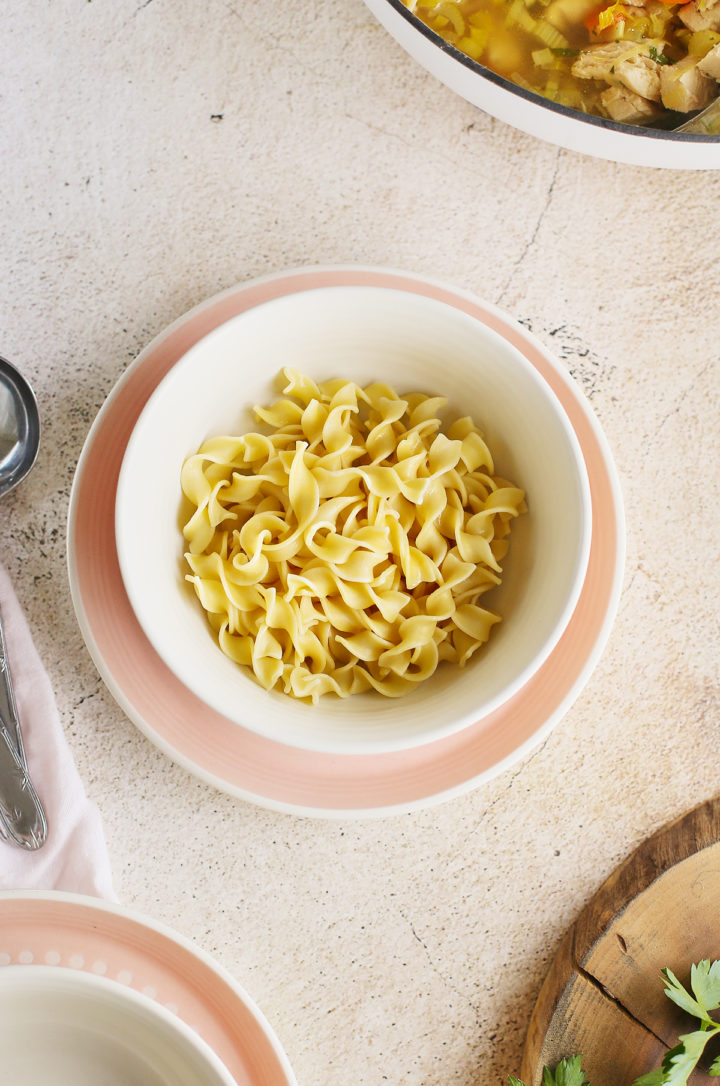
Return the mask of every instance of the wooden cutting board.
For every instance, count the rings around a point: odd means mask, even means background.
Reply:
[[[630,1086],[636,1077],[658,1066],[665,1052],[676,1043],[678,1035],[696,1026],[665,995],[660,969],[668,967],[686,984],[691,963],[704,959],[720,960],[720,796],[701,805],[649,838],[609,877],[566,934],[551,965],[532,1014],[524,1048],[521,1077],[526,1086],[540,1086],[544,1064],[554,1068],[561,1058],[582,1053],[583,1067],[592,1086]],[[698,1070],[690,1081],[717,1085],[719,1081]]]

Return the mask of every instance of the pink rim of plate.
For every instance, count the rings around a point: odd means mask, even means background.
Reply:
[[[437,803],[468,791],[527,755],[548,734],[586,683],[605,645],[619,601],[624,561],[624,520],[619,482],[605,438],[585,398],[540,342],[496,308],[448,285],[393,270],[341,266],[303,268],[239,285],[199,305],[160,334],[129,367],[104,404],[89,433],[79,461],[71,494],[68,529],[68,560],[71,591],[78,621],[89,651],[105,683],[126,714],[153,743],[184,768],[223,791],[268,808],[295,814],[329,817],[362,817],[400,813]],[[115,493],[124,451],[140,412],[160,380],[198,340],[235,315],[282,295],[319,288],[356,285],[408,291],[455,306],[503,336],[525,355],[558,396],[577,435],[586,463],[590,483],[593,528],[588,570],[578,604],[559,643],[543,666],[513,697],[491,713],[452,736],[410,750],[370,755],[326,755],[282,745],[248,731],[210,709],[181,683],[157,656],[136,620],[122,582],[115,543],[114,520]]]
[[[55,892],[1,892],[0,897],[0,965],[48,965],[94,973],[130,987],[162,1004],[195,1030],[223,1062],[239,1086],[296,1086],[296,1079],[271,1028],[249,996],[211,958],[173,931],[119,906],[85,896]]]

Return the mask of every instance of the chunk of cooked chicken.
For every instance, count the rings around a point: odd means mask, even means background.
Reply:
[[[700,3],[696,0],[679,8],[677,14],[683,23],[692,31],[711,30],[720,31],[720,0],[709,5]]]
[[[646,124],[657,119],[660,113],[659,108],[654,103],[622,86],[616,85],[610,87],[600,95],[600,100],[602,105],[611,119],[619,122],[631,124]]]
[[[704,108],[717,94],[717,83],[699,69],[699,57],[689,56],[662,69],[661,76],[661,99],[664,106],[669,109],[681,112],[690,112]]]
[[[572,66],[572,74],[578,78],[607,80],[612,74],[619,63],[637,55],[639,48],[636,42],[614,41],[592,46],[582,51]]]
[[[697,69],[710,78],[720,81],[720,42],[698,61]]]
[[[660,67],[658,63],[645,54],[638,54],[637,56],[621,62],[615,69],[615,77],[630,91],[652,101],[660,101],[661,94]]]
[[[634,94],[653,101],[659,101],[661,96],[660,65],[649,56],[649,49],[653,42],[639,44],[634,42],[620,41],[593,46],[582,52],[572,67],[572,74],[578,78],[601,79],[612,85],[621,84]],[[662,52],[663,43],[659,41],[653,44],[657,52]]]

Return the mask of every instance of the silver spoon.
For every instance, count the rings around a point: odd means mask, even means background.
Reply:
[[[720,133],[720,96],[718,96],[698,114],[675,129],[674,131],[707,135],[716,135]]]
[[[0,616],[0,835],[19,847],[29,850],[40,848],[46,840],[47,824],[43,809],[29,776]],[[40,441],[39,413],[34,393],[27,382],[10,363],[0,356],[0,498],[23,480],[35,463]]]

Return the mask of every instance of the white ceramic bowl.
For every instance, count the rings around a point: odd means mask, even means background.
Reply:
[[[144,995],[106,978],[61,967],[23,965],[0,967],[0,1086],[186,1086],[236,1086],[235,1080],[207,1044],[175,1015]]]
[[[663,131],[618,123],[562,106],[524,89],[489,70],[445,42],[411,13],[400,0],[365,0],[366,4],[385,28],[410,55],[448,87],[485,112],[529,134],[565,148],[608,160],[635,165],[679,169],[720,169],[720,135],[712,136]]]
[[[117,489],[116,536],[122,578],[137,618],[160,657],[195,694],[223,715],[262,735],[293,746],[336,753],[366,753],[407,748],[445,736],[490,712],[513,694],[545,660],[564,631],[582,587],[589,552],[591,508],[587,475],[578,442],[558,400],[530,363],[506,340],[454,306],[399,290],[375,287],[340,286],[306,290],[266,303],[228,321],[191,348],[162,381],[143,410],[126,449]],[[499,473],[525,488],[530,512],[514,521],[502,585],[482,598],[504,618],[464,670],[446,664],[408,696],[392,700],[371,692],[344,699],[326,695],[316,707],[300,703],[280,692],[267,692],[220,651],[191,586],[183,581],[180,473],[182,463],[209,435],[257,430],[248,408],[277,399],[276,375],[288,364],[319,380],[345,376],[362,385],[381,378],[400,392],[421,391],[445,395],[459,414],[471,414],[487,438]]]

